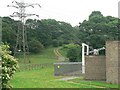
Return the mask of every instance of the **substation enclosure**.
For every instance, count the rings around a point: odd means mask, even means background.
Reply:
[[[106,56],[86,56],[85,63],[86,68],[85,69],[85,79],[92,80],[103,80],[107,82],[108,83],[116,84],[120,84],[120,41],[106,41]]]
[[[80,76],[82,73],[82,63],[80,62],[62,62],[58,63],[54,63],[54,75],[57,76]]]
[[[107,83],[120,84],[120,41],[107,41],[106,44],[106,81]]]

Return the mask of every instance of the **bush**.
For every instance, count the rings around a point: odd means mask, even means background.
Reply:
[[[76,46],[76,48],[80,46],[76,44],[66,44],[68,45],[63,45],[63,48],[68,49],[75,48]]]
[[[59,44],[58,40],[54,39],[52,42],[53,47],[58,47],[59,45]]]
[[[44,47],[40,42],[36,40],[33,40],[29,42],[29,51],[32,53],[38,53],[42,52]]]
[[[7,45],[2,45],[0,48],[0,53],[2,61],[2,88],[9,88],[13,87],[11,86],[9,81],[12,79],[13,75],[16,71],[18,67],[17,61],[14,57],[10,55],[11,52],[9,50],[9,46]]]
[[[70,45],[64,48],[69,48],[67,52],[67,57],[68,57],[70,62],[77,62],[81,61],[81,48],[77,45],[73,44],[75,45]]]

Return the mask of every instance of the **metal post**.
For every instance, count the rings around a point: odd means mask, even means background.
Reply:
[[[84,75],[85,71],[85,47],[87,47],[87,50],[86,55],[89,55],[89,46],[87,44],[83,43],[82,44],[82,72]]]
[[[84,53],[85,49],[84,44],[82,44],[82,73],[85,73],[85,57]]]

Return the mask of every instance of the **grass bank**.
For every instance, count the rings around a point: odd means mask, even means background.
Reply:
[[[54,76],[54,68],[52,65],[51,67],[41,68],[36,70],[24,71],[20,72],[16,72],[12,80],[11,79],[11,84],[12,84],[14,88],[117,88],[117,85],[109,84],[108,84],[104,82],[88,81],[86,81],[80,78],[75,79],[67,81],[63,81],[58,79],[63,78],[62,76]],[[54,51],[54,48],[47,48],[49,49],[45,49],[45,50],[42,54],[30,55],[30,59],[32,64],[36,63],[40,64],[51,63],[58,62],[58,60],[56,60],[56,57],[53,51]]]

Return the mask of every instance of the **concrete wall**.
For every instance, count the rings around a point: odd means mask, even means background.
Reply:
[[[106,44],[106,82],[116,84],[120,84],[120,78],[119,80],[120,76],[120,42],[118,41],[107,41]]]
[[[57,76],[67,76],[65,75],[70,76],[80,76],[81,75],[82,67],[82,63],[80,62],[64,62],[60,63],[54,63],[54,75]]]
[[[85,59],[85,79],[88,80],[106,80],[106,61],[105,56],[86,56]]]

